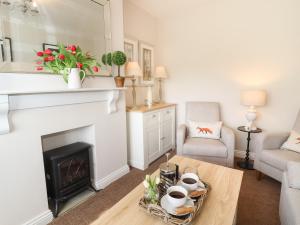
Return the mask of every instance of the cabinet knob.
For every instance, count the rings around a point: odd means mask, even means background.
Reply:
[[[157,115],[152,115],[152,118],[155,118],[156,116]]]
[[[171,113],[169,112],[171,111],[167,111],[167,114]]]

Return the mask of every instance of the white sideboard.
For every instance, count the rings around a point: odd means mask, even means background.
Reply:
[[[147,168],[149,164],[168,151],[175,148],[175,104],[165,104],[157,104],[151,107],[143,106],[133,109],[128,108],[127,110],[128,154],[129,164],[133,167],[143,170]]]

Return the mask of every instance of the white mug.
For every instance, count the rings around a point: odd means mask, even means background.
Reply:
[[[186,202],[188,193],[186,189],[180,186],[172,186],[167,189],[167,198],[169,203],[174,207],[179,207],[185,204]],[[171,192],[180,192],[185,197],[181,198],[175,198],[171,196],[170,195]]]
[[[186,173],[182,175],[180,179],[181,181],[182,186],[188,190],[189,191],[196,190],[198,188],[199,184],[199,178],[196,174],[192,173]],[[192,184],[186,183],[183,181],[186,178],[190,178],[196,181],[196,182]]]

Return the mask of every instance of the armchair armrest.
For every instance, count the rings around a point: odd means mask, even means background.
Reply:
[[[178,127],[177,132],[177,153],[178,155],[182,155],[183,153],[183,145],[185,141],[187,132],[187,128],[185,124],[182,124]]]
[[[263,138],[262,149],[279,149],[282,145],[288,138],[289,137],[289,133],[287,132],[284,132],[280,133],[266,133]]]
[[[225,145],[227,148],[228,153],[227,158],[227,166],[232,167],[233,167],[234,163],[234,159],[235,141],[235,136],[233,130],[225,126],[222,126],[221,133],[221,140]]]
[[[260,134],[259,133],[256,143],[255,154],[254,167],[256,170],[261,171],[261,165],[260,160],[262,151],[265,149],[271,150],[274,149],[279,149],[281,146],[287,139],[289,135],[289,133],[288,132],[274,133],[268,133],[264,132]]]

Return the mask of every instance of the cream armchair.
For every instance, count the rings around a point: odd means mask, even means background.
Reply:
[[[287,163],[289,161],[300,161],[300,154],[296,152],[292,151],[284,150],[280,149],[283,143],[287,140],[289,136],[289,132],[284,132],[280,133],[263,133],[260,137],[257,143],[257,147],[254,164],[254,168],[259,172],[257,178],[260,180],[262,173],[267,175],[281,182],[283,173],[286,169]],[[294,125],[293,130],[300,132],[300,110],[299,112],[296,121]]]
[[[188,129],[186,125],[182,123],[179,127],[177,131],[177,154],[218,164],[230,167],[233,167],[234,159],[235,136],[232,130],[224,126],[222,127],[221,132],[221,138],[220,140],[201,138],[193,138],[189,137],[188,133]],[[186,122],[189,120],[195,121],[208,122],[213,122],[220,121],[220,108],[218,103],[210,102],[186,102]]]

